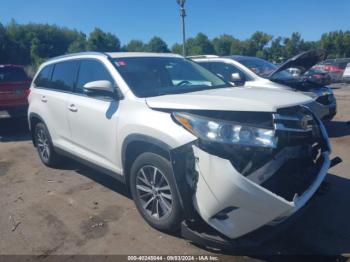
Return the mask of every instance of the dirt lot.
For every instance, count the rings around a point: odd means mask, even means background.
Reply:
[[[41,163],[27,133],[25,121],[17,121],[1,120],[0,128],[0,254],[32,254],[45,256],[52,254],[206,254],[210,252],[189,243],[180,237],[167,235],[153,229],[145,223],[138,213],[128,195],[121,184],[111,178],[70,160],[60,169],[48,169]],[[325,194],[317,196],[302,217],[284,233],[246,257],[235,258],[239,260],[270,260],[266,255],[277,254],[300,254],[309,253],[338,255],[338,261],[346,261],[350,252],[350,125],[346,123],[350,118],[350,86],[340,86],[334,89],[337,96],[339,112],[333,122],[327,125],[333,148],[333,156],[341,156],[344,162],[331,170],[327,179],[330,183],[330,190]]]

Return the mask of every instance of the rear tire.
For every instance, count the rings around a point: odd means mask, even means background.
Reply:
[[[59,154],[55,152],[55,150],[48,130],[45,124],[43,123],[38,123],[35,127],[34,135],[34,139],[35,143],[39,156],[41,160],[46,166],[51,167],[56,167],[60,162],[61,158]]]
[[[138,156],[131,167],[130,184],[131,193],[138,210],[145,220],[153,227],[159,230],[170,232],[178,231],[182,218],[182,211],[179,198],[175,184],[175,180],[173,176],[171,163],[166,158],[154,153],[146,152]]]

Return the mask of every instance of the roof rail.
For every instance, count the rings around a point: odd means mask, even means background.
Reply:
[[[194,58],[216,58],[220,56],[214,55],[195,55],[193,56],[188,56],[186,57],[191,59]]]
[[[77,52],[79,53],[74,53],[62,55],[61,56],[53,57],[47,60],[48,61],[56,60],[56,59],[72,57],[84,55],[98,55],[107,57],[109,56],[105,53],[101,52]]]

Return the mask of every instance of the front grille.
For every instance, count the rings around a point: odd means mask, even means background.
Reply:
[[[275,135],[277,139],[277,148],[254,148],[241,146],[215,145],[215,148],[220,148],[219,152],[225,152],[225,154],[214,153],[217,151],[211,151],[213,154],[230,160],[235,169],[244,176],[253,178],[266,165],[275,161],[277,156],[286,148],[301,148],[300,151],[294,150],[295,157],[306,156],[305,152],[309,152],[312,145],[319,142],[321,133],[318,127],[317,121],[309,110],[301,106],[279,109],[276,113],[272,114],[271,126],[275,127]],[[300,123],[304,118],[304,124]],[[266,175],[268,178],[270,175]]]
[[[273,116],[273,123],[276,131],[276,135],[278,138],[278,147],[281,148],[292,145],[303,145],[307,144],[311,145],[318,141],[322,138],[321,131],[318,122],[313,115],[310,110],[301,106],[278,110]]]
[[[276,134],[278,138],[278,145],[277,152],[287,148],[299,148],[293,155],[288,154],[284,163],[277,169],[273,175],[261,184],[264,188],[292,202],[296,194],[300,196],[308,189],[315,180],[320,170],[322,162],[322,152],[325,148],[325,142],[322,136],[319,123],[308,109],[301,107],[294,107],[280,110],[274,114],[273,119],[276,130]]]
[[[273,116],[273,120],[274,126],[277,131],[295,132],[299,132],[304,133],[311,132],[316,125],[315,120],[311,112],[306,108],[298,106],[300,107],[295,107],[283,109],[278,110]]]

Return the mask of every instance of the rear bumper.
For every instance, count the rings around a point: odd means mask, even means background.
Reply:
[[[17,107],[0,107],[0,119],[9,118],[20,118],[25,117],[27,116],[28,106],[21,106]]]

